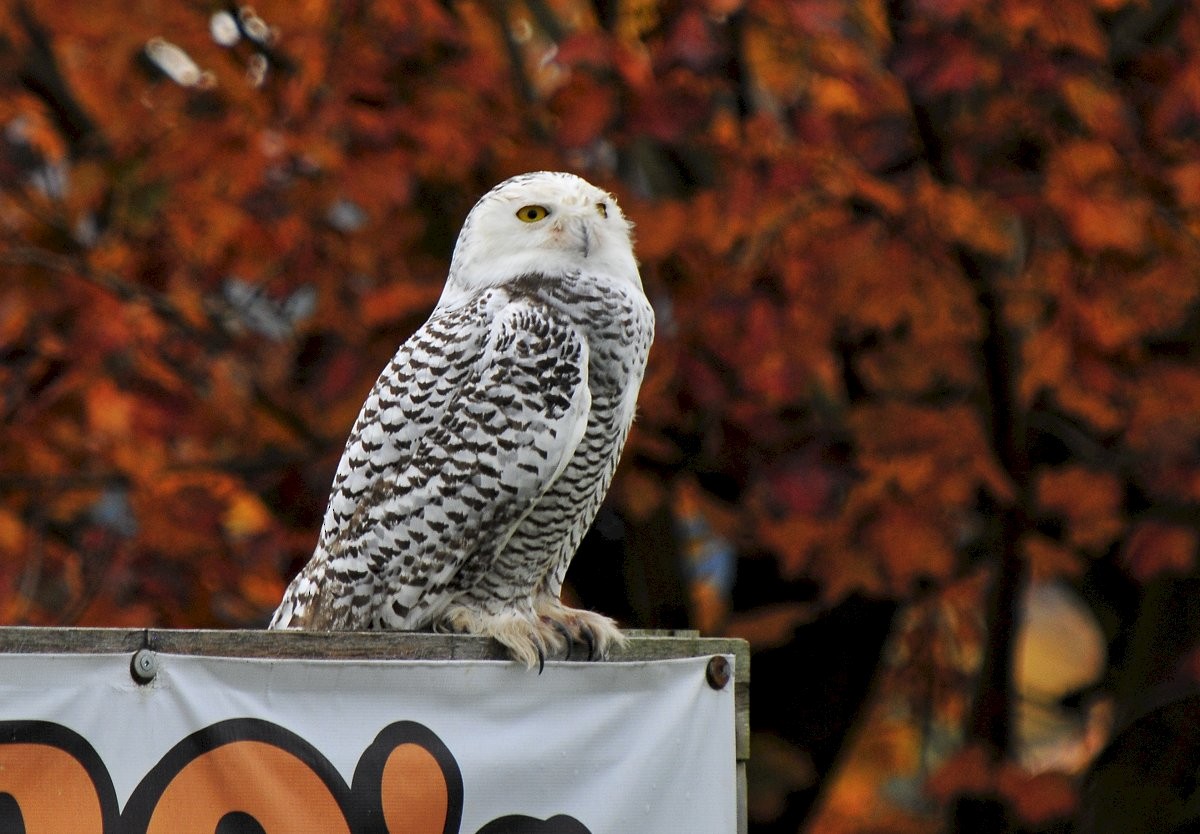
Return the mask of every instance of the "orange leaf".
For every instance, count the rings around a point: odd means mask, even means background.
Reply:
[[[1110,144],[1100,141],[1089,141],[1079,140],[1062,144],[1053,154],[1048,165],[1049,186],[1053,187],[1062,186],[1086,186],[1103,177],[1111,176],[1121,170],[1121,161],[1119,156]]]
[[[995,200],[984,194],[977,194],[960,187],[938,185],[927,179],[918,191],[918,201],[936,228],[950,240],[959,243],[983,254],[1004,258],[1010,257],[1017,243],[1017,231],[1016,218]]]
[[[1191,209],[1200,209],[1200,161],[1190,161],[1170,170],[1169,179],[1175,191],[1176,201],[1180,207]]]
[[[781,570],[785,576],[793,577],[802,575],[809,571],[813,553],[824,543],[828,541],[833,526],[830,522],[799,516],[795,516],[776,522],[764,522],[759,529],[759,537],[763,544],[775,552],[779,558]]]
[[[654,203],[634,202],[628,208],[627,214],[635,225],[635,246],[638,257],[644,262],[660,260],[677,250],[689,228],[690,214],[688,207],[682,202],[674,200],[663,200]]]
[[[239,581],[239,589],[247,601],[264,610],[271,610],[278,604],[283,595],[285,588],[285,582],[277,576],[264,576],[248,573],[242,576]]]
[[[1050,5],[1039,0],[1007,0],[1001,4],[1001,20],[1004,32],[1014,44],[1020,44],[1031,37],[1036,43],[1055,49],[1067,49],[1100,60],[1107,56],[1107,41],[1092,10],[1084,0],[1060,0]]]
[[[431,311],[442,291],[442,285],[406,279],[393,281],[364,293],[359,309],[362,322],[367,328],[375,328],[414,318],[423,319]]]
[[[1108,250],[1135,256],[1143,254],[1148,242],[1149,221],[1154,211],[1154,206],[1148,199],[1130,196],[1123,199],[1106,195],[1089,198],[1084,195],[1076,195],[1073,205],[1066,211],[1066,219],[1073,239],[1083,249],[1090,252],[1099,252]]]
[[[814,620],[813,607],[800,603],[788,602],[762,606],[749,611],[732,616],[725,631],[728,635],[744,639],[751,643],[757,651],[767,648],[785,645],[792,640],[796,627]]]
[[[1123,493],[1121,481],[1112,473],[1092,470],[1074,464],[1055,469],[1048,469],[1038,473],[1036,485],[1036,500],[1043,510],[1067,520],[1069,543],[1085,549],[1098,550],[1106,546],[1121,533],[1124,523],[1121,508]]]
[[[25,526],[18,516],[4,508],[0,508],[0,553],[6,554],[10,558],[24,549],[27,531]]]
[[[1200,434],[1200,425],[1195,416],[1200,413],[1200,375],[1194,367],[1181,364],[1163,363],[1144,367],[1134,386],[1133,412],[1126,430],[1126,441],[1139,451],[1172,452],[1185,457],[1192,456],[1192,445]]]
[[[132,426],[134,410],[134,401],[129,395],[119,390],[111,380],[101,378],[89,389],[86,400],[87,406],[88,423],[91,431],[101,437],[117,438],[128,437]]]
[[[1031,534],[1022,541],[1025,558],[1030,567],[1032,578],[1036,580],[1043,580],[1063,576],[1080,576],[1083,570],[1083,562],[1079,555],[1071,549],[1062,546],[1050,538],[1037,534]]]
[[[891,592],[901,595],[910,592],[921,577],[945,578],[951,574],[956,562],[955,553],[948,541],[945,531],[920,512],[911,508],[889,507],[868,529],[866,539],[883,560],[885,572],[891,581]]]
[[[238,490],[229,500],[222,517],[222,525],[227,535],[237,539],[253,536],[263,532],[272,525],[273,519],[271,512],[255,494]]]
[[[1126,107],[1122,98],[1110,89],[1105,89],[1088,78],[1072,77],[1064,80],[1062,84],[1062,93],[1069,107],[1078,119],[1096,136],[1112,139],[1117,139],[1127,134]]]

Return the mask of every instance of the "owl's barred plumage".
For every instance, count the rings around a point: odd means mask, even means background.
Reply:
[[[633,257],[629,225],[612,196],[572,174],[537,172],[508,179],[483,196],[469,214],[458,237],[445,290],[429,320],[400,347],[364,403],[339,464],[316,551],[288,588],[271,622],[271,628],[444,630],[492,635],[528,667],[579,642],[597,657],[623,638],[610,618],[564,607],[559,599],[565,573],[611,482],[629,431],[653,333],[654,318]]]

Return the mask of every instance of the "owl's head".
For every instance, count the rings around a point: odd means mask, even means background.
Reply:
[[[628,283],[640,290],[641,283],[632,249],[630,222],[624,216],[612,195],[571,173],[542,171],[515,176],[497,185],[477,202],[464,222],[455,247],[447,287],[447,292],[472,292],[483,287],[500,285],[519,276],[535,274],[551,278],[577,272],[598,278]]]

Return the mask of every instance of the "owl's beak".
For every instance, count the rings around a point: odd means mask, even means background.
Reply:
[[[590,223],[585,219],[580,219],[580,225],[582,241],[582,253],[585,258],[588,257],[590,246]]]
[[[592,250],[592,218],[582,212],[567,210],[559,215],[551,230],[554,241],[557,245],[574,250],[586,258]]]
[[[592,247],[590,218],[581,214],[572,214],[565,217],[560,218],[553,228],[554,235],[564,248],[575,248],[586,258],[589,254]]]
[[[573,213],[569,220],[568,232],[571,236],[571,240],[578,248],[584,258],[588,257],[592,244],[592,235],[590,218],[586,215]]]

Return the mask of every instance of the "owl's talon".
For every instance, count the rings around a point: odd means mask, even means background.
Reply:
[[[544,598],[535,605],[543,624],[552,624],[555,629],[544,628],[543,635],[557,638],[558,634],[565,635],[569,657],[575,646],[587,643],[587,661],[606,659],[611,647],[625,645],[626,639],[610,618],[590,611],[566,608],[557,599]],[[556,649],[558,641],[546,639]]]
[[[560,635],[564,638],[566,646],[564,658],[569,660],[572,653],[576,641],[574,636],[568,627],[563,623],[557,620],[547,617],[543,617],[543,622],[549,622]],[[589,637],[589,646],[591,641]]]
[[[538,674],[541,675],[544,670],[545,660],[545,655],[542,647],[539,643],[536,647],[536,651],[538,659]]]

